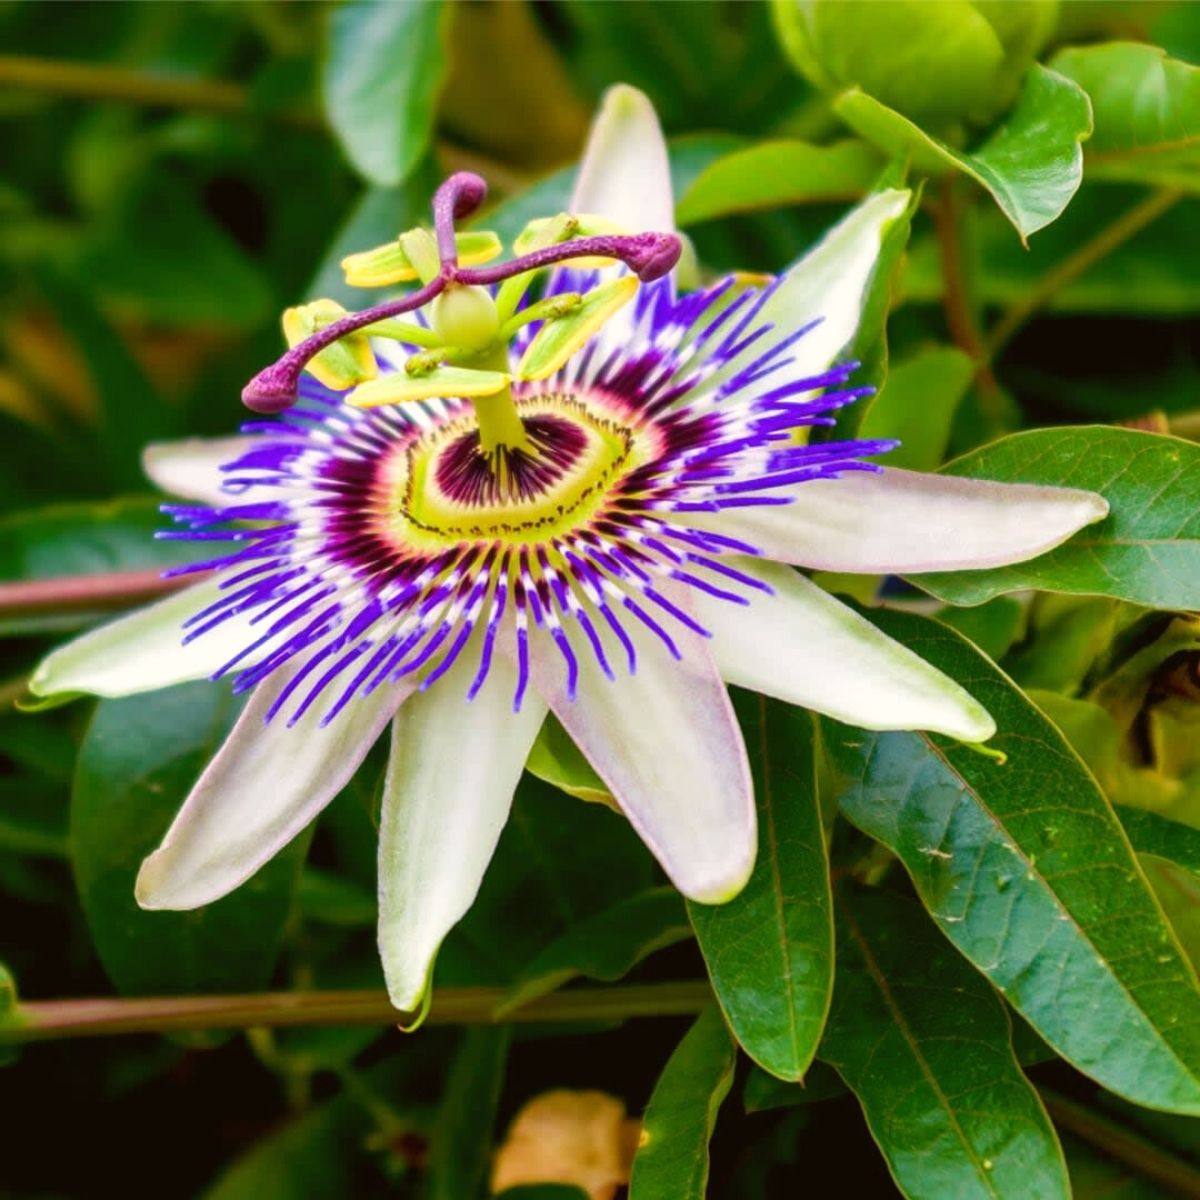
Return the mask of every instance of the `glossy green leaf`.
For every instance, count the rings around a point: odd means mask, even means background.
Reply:
[[[231,726],[238,707],[226,688],[201,681],[130,699],[100,701],[80,749],[71,807],[70,842],[75,877],[92,938],[109,977],[120,991],[135,994],[255,990],[269,981],[284,932],[307,839],[302,836],[231,895],[203,909],[187,912],[145,912],[134,901],[134,880],[143,858],[155,849],[196,778]]]
[[[817,86],[830,90],[854,84],[915,119],[939,124],[959,120],[990,104],[1003,65],[1004,47],[989,21],[966,0],[895,0],[885,5],[849,3],[844,0],[775,0],[773,11],[780,38],[793,63]]]
[[[1094,490],[1104,495],[1112,509],[1105,520],[1084,530],[1057,549],[1025,563],[977,571],[913,576],[914,582],[947,603],[976,604],[1001,594],[1028,588],[1114,597],[1150,607],[1187,609],[1200,607],[1200,509],[1195,502],[1200,486],[1200,446],[1180,439],[1132,430],[1101,427],[1069,428],[1030,430],[1004,438],[947,465],[947,474],[1002,481],[1059,485]]]
[[[1078,83],[1091,97],[1095,118],[1095,133],[1085,152],[1087,178],[1113,180],[1181,187],[1200,192],[1200,68],[1172,58],[1155,46],[1130,41],[1064,49],[1052,60],[1054,70]]]
[[[785,1080],[802,1080],[815,1054],[833,988],[833,939],[828,862],[817,793],[813,719],[808,712],[749,693],[737,693],[736,704],[753,771],[758,818],[758,850],[753,874],[742,892],[723,905],[689,904],[689,912],[715,991],[730,1026],[745,1051],[764,1069]]]
[[[1036,65],[1028,74],[1016,108],[976,150],[965,154],[925,132],[916,124],[864,92],[852,90],[837,98],[834,107],[840,118],[887,154],[901,158],[912,156],[914,168],[939,174],[959,170],[988,191],[1023,239],[1055,221],[1072,199],[1082,179],[1083,157],[1080,144],[1091,132],[1091,114],[1087,96],[1078,85],[1046,68]]]
[[[428,1200],[465,1200],[480,1193],[487,1168],[497,1108],[504,1079],[509,1046],[509,1031],[505,1028],[470,1028],[464,1035],[450,1070],[430,1148]]]
[[[355,883],[326,871],[306,866],[300,877],[297,893],[297,902],[301,915],[306,919],[328,925],[350,927],[369,927],[374,925],[377,915],[377,901],[375,895],[364,890]]]
[[[897,439],[901,444],[887,456],[888,466],[925,471],[935,470],[944,460],[954,414],[975,374],[975,367],[969,356],[954,347],[933,347],[890,367],[885,384],[881,391],[862,405],[857,436],[869,439]]]
[[[355,169],[375,185],[394,186],[403,181],[429,145],[434,126],[437,96],[444,73],[444,32],[453,8],[430,0],[407,0],[401,4],[384,0],[353,0],[335,7],[330,18],[328,58],[325,67],[324,92],[327,116]]]
[[[768,141],[722,156],[698,174],[677,202],[676,219],[683,226],[740,212],[798,204],[857,199],[871,188],[882,166],[878,154],[861,142],[846,140],[823,146],[800,141]]]
[[[551,714],[547,718],[530,753],[525,769],[533,775],[572,796],[585,801],[605,804],[616,809],[616,804],[606,786],[556,718]]]
[[[1069,1197],[1070,1193],[1065,1164],[1048,1116],[1015,1059],[1005,1007],[993,991],[945,941],[918,907],[900,896],[845,890],[838,893],[838,979],[821,1057],[835,1067],[857,1097],[875,1139],[902,1193],[913,1200],[1007,1196]]]
[[[705,1200],[709,1168],[708,1146],[721,1104],[731,1088],[737,1052],[718,1010],[714,1006],[701,1015],[675,1049],[655,1087],[644,1116],[641,1140],[633,1165],[628,1200]]]
[[[945,738],[921,733],[867,733],[827,723],[830,760],[840,776],[839,804],[850,821],[895,852],[911,875],[919,896],[944,933],[1058,1053],[1104,1086],[1138,1104],[1200,1115],[1200,990],[1106,799],[1061,734],[1005,676],[956,633],[916,614],[879,611],[867,614],[881,629],[969,688],[997,721],[998,732],[988,747],[1006,755],[1005,763]]]
[[[660,949],[687,939],[691,932],[682,898],[673,887],[660,887],[636,894],[601,912],[573,924],[565,933],[553,941],[520,971],[517,981],[497,1008],[497,1016],[502,1016],[580,976],[610,982],[622,978],[640,961]]]

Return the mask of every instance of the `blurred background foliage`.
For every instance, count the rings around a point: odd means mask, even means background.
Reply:
[[[897,152],[927,184],[891,293],[889,404],[863,418],[873,437],[901,433],[907,464],[928,470],[999,435],[1036,425],[1119,423],[1200,438],[1200,84],[1200,4],[978,0],[973,14],[994,32],[960,42],[958,26],[909,40],[919,5],[546,0],[317,4],[275,0],[86,3],[1,0],[0,18],[0,580],[164,566],[179,552],[151,539],[160,517],[139,463],[148,440],[232,431],[243,381],[280,352],[279,311],[316,295],[360,301],[340,280],[338,259],[422,220],[440,175],[469,167],[490,180],[493,207],[479,222],[506,235],[565,205],[574,161],[601,93],[618,80],[648,92],[670,138],[679,214],[701,272],[780,269],[875,183]],[[665,1020],[472,1032],[433,1028],[414,1038],[362,1028],[49,1044],[15,1053],[0,1078],[0,1195],[263,1197],[403,1194],[462,1200],[481,1191],[492,1139],[525,1101],[550,1088],[605,1089],[638,1115],[686,1022]],[[364,771],[320,823],[303,873],[301,845],[233,897],[195,916],[137,913],[131,875],[233,712],[228,698],[198,684],[153,698],[27,717],[11,712],[23,677],[53,636],[96,613],[0,612],[0,954],[27,997],[375,985],[373,796],[378,772]],[[1115,599],[1044,598],[1029,607],[1001,597],[952,621],[1009,669],[1085,754],[1112,799],[1137,807],[1166,788],[1181,820],[1200,826],[1194,794],[1194,621],[1154,618]],[[561,956],[543,972],[613,977],[613,963],[589,961],[613,922],[645,920],[648,936],[618,966],[638,980],[700,978],[704,968],[679,904],[627,829],[599,806],[575,804],[530,779],[477,905],[444,951],[439,982],[509,987],[549,944]],[[820,1164],[848,1195],[951,1195],[890,1178],[854,1102],[828,1066],[788,1089],[742,1063],[736,1081],[743,1104],[714,1136],[712,1194],[748,1200],[788,1194]],[[1200,1195],[1197,1122],[1133,1109],[1054,1061],[1033,1073],[1053,1093],[1077,1196]],[[1089,93],[1096,120],[1078,193],[1031,199],[1058,208],[1045,222],[985,140],[1016,115],[1036,58]],[[1196,953],[1197,876],[1156,858],[1159,888]],[[693,1058],[729,1085],[722,1052],[701,1023],[688,1035]],[[599,920],[590,949],[563,949],[556,939],[587,919]],[[630,1130],[605,1108],[605,1146],[627,1145]],[[1135,94],[1149,79],[1163,100],[1148,113]],[[1049,1057],[1029,1033],[1022,1062]],[[643,1179],[634,1196],[670,1196]],[[1170,699],[1147,718],[1147,693]],[[641,908],[603,918],[633,895]],[[565,1200],[578,1189],[523,1192]],[[867,368],[884,378],[882,345]]]

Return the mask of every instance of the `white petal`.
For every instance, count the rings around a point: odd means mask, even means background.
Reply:
[[[222,595],[214,579],[190,586],[123,617],[88,632],[52,652],[40,663],[29,684],[31,692],[40,696],[87,693],[108,697],[126,696],[211,676],[262,634],[246,618],[232,617],[185,645],[183,623],[215,602]],[[248,655],[239,665],[251,666],[258,658]],[[257,657],[270,651],[266,646]]]
[[[198,438],[149,444],[142,453],[142,466],[147,476],[159,487],[170,494],[217,506],[246,502],[246,491],[234,496],[221,490],[224,477],[219,467],[243,456],[255,444],[251,436],[233,436],[222,438]]]
[[[996,725],[985,709],[955,682],[788,566],[738,559],[737,568],[771,585],[775,595],[755,594],[748,609],[705,595],[691,598],[698,619],[714,633],[713,654],[726,681],[819,712],[859,727],[874,730],[921,729],[942,733],[973,743],[992,737]]]
[[[264,724],[264,716],[288,680],[274,675],[256,689],[232,731],[191,792],[159,848],[144,861],[135,886],[138,903],[148,909],[193,909],[221,898],[242,883],[302,831],[345,785],[410,689],[400,686],[379,689],[350,703],[325,729],[319,724],[328,706],[316,703],[294,726],[288,727],[285,713]]]
[[[752,871],[756,847],[756,822],[752,787],[744,743],[725,690],[704,639],[672,625],[670,632],[683,655],[678,663],[653,635],[628,623],[628,630],[637,650],[637,673],[608,680],[590,655],[581,651],[577,697],[567,697],[554,646],[535,640],[531,667],[535,686],[546,696],[555,714],[608,787],[621,808],[680,891],[695,901],[718,904],[738,894]]]
[[[472,701],[465,696],[478,664],[476,656],[465,653],[457,664],[426,693],[415,695],[397,714],[383,802],[379,846],[379,945],[391,1001],[402,1011],[418,1010],[428,990],[435,957],[446,934],[472,904],[507,817],[515,788],[547,709],[539,697],[527,694],[519,714],[511,711],[517,682],[514,668],[497,654],[485,684]]]
[[[633,232],[651,231],[668,232],[674,229],[674,208],[667,151],[658,118],[647,95],[627,85],[616,85],[607,92],[591,129],[570,204],[571,211],[604,216]]]
[[[849,346],[855,334],[887,228],[904,214],[912,194],[905,190],[886,190],[864,200],[824,236],[812,250],[786,271],[774,295],[766,302],[755,323],[772,323],[776,335],[787,335],[820,318],[820,323],[802,337],[791,350],[792,363],[785,370],[769,377],[770,388],[788,381],[820,374]],[[763,342],[747,350],[735,364],[762,352]]]
[[[698,525],[751,544],[768,558],[829,571],[885,574],[980,569],[1024,561],[1056,547],[1080,529],[1106,517],[1109,505],[1099,494],[1075,489],[1002,483],[886,468],[881,474],[853,471],[835,479],[805,482],[780,492],[792,498],[789,504],[726,510],[718,514],[698,514]]]

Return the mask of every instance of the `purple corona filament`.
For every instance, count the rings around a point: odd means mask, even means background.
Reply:
[[[806,426],[830,426],[836,410],[870,391],[848,385],[856,363],[825,367],[805,377],[796,359],[816,321],[800,329],[774,327],[769,306],[777,285],[741,290],[733,278],[681,297],[663,274],[679,254],[674,235],[590,238],[556,245],[499,266],[467,271],[454,263],[453,222],[483,202],[483,182],[466,173],[447,180],[433,203],[441,266],[438,277],[403,299],[343,319],[292,350],[258,378],[276,382],[279,416],[246,424],[250,447],[225,469],[226,507],[170,506],[178,528],[162,537],[233,543],[226,554],[180,570],[216,569],[219,596],[185,625],[188,640],[221,632],[234,650],[219,674],[243,692],[280,673],[271,718],[294,722],[316,705],[325,723],[379,688],[445,686],[457,663],[466,669],[465,699],[476,696],[501,656],[514,665],[518,707],[552,655],[564,695],[573,696],[587,670],[611,678],[653,652],[679,657],[707,631],[691,609],[691,595],[744,606],[771,589],[739,564],[760,551],[737,533],[734,517],[744,509],[786,507],[806,482],[879,468],[865,459],[893,448],[890,441],[802,441],[795,434]],[[345,333],[425,304],[451,282],[487,286],[536,267],[561,264],[548,280],[546,294],[587,293],[604,277],[568,263],[582,254],[619,258],[646,277],[629,304],[548,379],[511,384],[527,442],[484,455],[477,416],[468,400],[452,397],[368,409],[354,408],[309,376],[298,382],[300,402],[290,407],[304,360]],[[506,353],[514,364],[539,330],[535,322],[520,329]],[[382,374],[406,368],[381,342],[378,365]]]

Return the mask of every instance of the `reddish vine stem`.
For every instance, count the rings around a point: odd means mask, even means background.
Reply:
[[[194,573],[182,578],[163,578],[159,569],[139,570],[56,577],[45,579],[0,583],[0,617],[17,617],[119,609],[131,607],[177,590],[204,577],[204,573]]]

